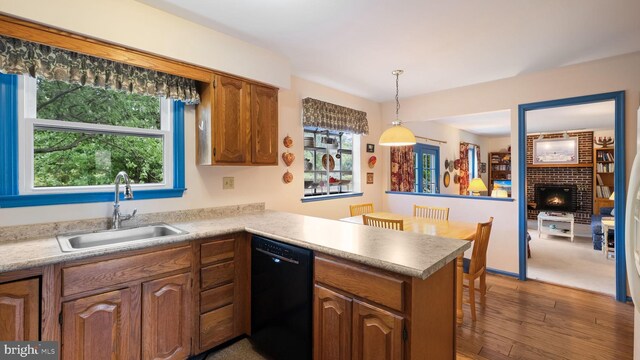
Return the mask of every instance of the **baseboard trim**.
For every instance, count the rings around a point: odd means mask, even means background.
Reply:
[[[496,269],[488,268],[487,267],[487,272],[493,274],[502,275],[510,277],[519,278],[519,274],[511,272]]]

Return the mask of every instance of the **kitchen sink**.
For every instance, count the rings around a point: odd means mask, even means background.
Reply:
[[[177,235],[186,234],[187,232],[173,226],[164,223],[144,225],[137,227],[125,228],[114,230],[106,230],[100,231],[60,235],[56,236],[62,251],[67,252],[76,251],[85,249],[104,248],[139,240],[146,240]]]

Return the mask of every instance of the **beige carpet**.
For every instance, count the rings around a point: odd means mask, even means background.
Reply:
[[[269,360],[268,358],[263,356],[255,351],[252,346],[248,339],[245,338],[234,343],[228,346],[213,353],[209,354],[206,360]]]
[[[601,251],[593,250],[591,237],[581,236],[576,236],[573,243],[567,238],[544,235],[539,239],[537,231],[530,226],[529,232],[532,238],[530,243],[532,258],[528,259],[528,278],[607,294],[615,295],[615,262],[614,258],[606,259]],[[581,231],[582,235],[588,235],[586,231]]]

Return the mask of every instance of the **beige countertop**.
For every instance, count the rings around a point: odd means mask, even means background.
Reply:
[[[186,222],[168,222],[172,225],[190,233],[182,235],[168,236],[157,239],[141,240],[115,245],[106,249],[86,249],[70,252],[62,252],[54,233],[51,237],[27,240],[17,240],[7,241],[0,238],[0,272],[5,272],[73,260],[155,246],[169,244],[245,231],[305,248],[405,275],[425,279],[471,246],[471,242],[413,233],[382,229],[339,221],[282,212],[265,210],[257,212]]]

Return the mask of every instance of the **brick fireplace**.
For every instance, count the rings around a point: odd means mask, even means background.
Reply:
[[[527,203],[535,203],[535,186],[543,184],[568,185],[575,185],[577,188],[577,211],[573,212],[576,223],[586,224],[590,224],[593,210],[593,131],[586,131],[584,132],[575,132],[569,133],[570,137],[578,137],[579,162],[578,166],[573,165],[569,166],[563,165],[539,167],[531,167],[533,160],[533,140],[537,139],[538,135],[533,135],[527,136],[527,174],[526,178],[527,198]],[[529,207],[528,212],[528,219],[537,219],[537,216],[540,211]],[[543,138],[561,138],[563,133],[545,134]]]

